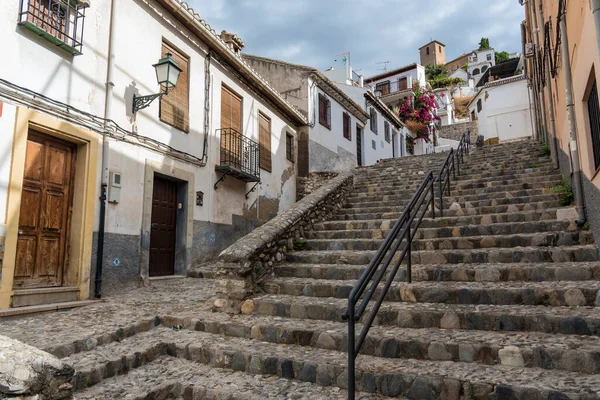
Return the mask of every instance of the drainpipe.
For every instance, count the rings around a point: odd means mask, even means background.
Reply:
[[[562,55],[565,78],[567,109],[569,123],[570,137],[570,148],[572,161],[573,179],[576,203],[576,207],[579,217],[576,222],[578,226],[583,226],[586,221],[586,213],[583,195],[582,182],[579,157],[578,153],[577,130],[574,108],[572,85],[572,73],[570,59],[570,48],[568,40],[568,35],[566,23],[566,4],[561,0],[560,2],[563,7],[559,7],[559,11],[563,15],[559,15],[560,25],[560,31],[562,39]]]
[[[95,282],[95,298],[101,298],[102,294],[102,276],[105,228],[107,191],[109,178],[108,162],[109,152],[109,139],[107,134],[108,126],[108,120],[110,120],[112,115],[112,102],[114,86],[113,78],[114,72],[114,44],[113,40],[115,36],[115,16],[116,0],[111,0],[111,6],[109,36],[107,64],[107,77],[105,97],[104,126],[104,130],[102,138],[102,171],[100,203],[99,228],[98,234]]]
[[[555,169],[559,169],[560,167],[559,163],[558,148],[559,143],[556,134],[555,112],[554,107],[553,98],[552,79],[549,62],[545,62],[545,71],[548,90],[548,94],[549,102],[548,100],[550,123],[550,145],[552,152],[553,165]],[[545,28],[543,4],[543,0],[539,0],[540,21],[539,26]]]
[[[531,93],[532,91],[532,78],[528,78],[528,100],[532,130],[533,136],[538,137],[537,126],[537,113],[535,116],[535,123],[534,123],[535,105],[532,105]],[[527,32],[526,23],[522,21],[521,25],[522,51],[523,57],[525,57],[526,51]],[[525,58],[524,67],[524,71],[525,75],[529,77],[529,63]]]
[[[536,78],[537,93],[539,109],[540,110],[541,126],[540,138],[543,144],[548,142],[547,137],[548,132],[546,124],[547,124],[545,103],[546,105],[544,88],[541,81],[537,81]],[[533,26],[534,35],[532,35],[535,44],[536,54],[534,61],[534,75],[537,79],[539,70],[537,54],[541,49],[539,37],[539,29],[536,16],[536,5],[535,0],[531,2],[530,16]]]
[[[599,49],[599,55],[600,53],[600,0],[592,0],[592,12],[594,17],[596,30],[597,42]]]

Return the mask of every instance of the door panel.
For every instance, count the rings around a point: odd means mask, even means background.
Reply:
[[[19,222],[19,230],[14,281],[14,288],[27,288],[61,286],[63,282],[63,278],[67,256],[75,167],[75,145],[49,136],[30,131],[28,136]]]
[[[153,201],[151,221],[150,255],[149,268],[149,274],[151,277],[156,276],[174,275],[176,236],[177,206],[177,183],[155,176],[154,180],[153,195]]]

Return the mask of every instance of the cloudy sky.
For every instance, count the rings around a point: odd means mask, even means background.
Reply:
[[[352,67],[367,77],[379,72],[385,66],[379,62],[390,61],[388,69],[419,61],[418,48],[435,38],[446,44],[447,61],[457,56],[476,48],[481,37],[488,37],[493,48],[510,52],[520,51],[520,23],[524,16],[523,9],[516,0],[186,0],[210,24],[219,32],[224,29],[239,35],[246,44],[244,51],[248,53],[316,67],[322,70],[339,64],[337,54],[350,51]]]

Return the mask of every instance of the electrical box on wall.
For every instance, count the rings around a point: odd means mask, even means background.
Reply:
[[[111,203],[115,203],[115,204],[120,202],[120,196],[122,185],[122,174],[118,172],[111,172],[109,180],[108,197],[108,202]]]

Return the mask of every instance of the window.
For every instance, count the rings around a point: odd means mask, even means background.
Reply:
[[[598,96],[597,82],[594,82],[587,102],[591,132],[594,161],[594,165],[596,170],[600,168],[600,104]]]
[[[483,66],[481,72],[484,73],[488,70],[488,66]]]
[[[265,170],[271,172],[272,168],[271,145],[271,120],[267,117],[261,113],[259,113],[259,147],[260,157],[259,162],[260,168]]]
[[[351,129],[351,118],[349,114],[345,112],[343,114],[343,137],[351,141],[352,140]]]
[[[378,134],[377,123],[377,113],[374,108],[371,108],[370,113],[370,128],[373,133]]]
[[[473,70],[473,75],[478,75],[480,74],[480,70],[477,68]]]
[[[426,49],[426,55],[430,55],[430,49],[428,46]]]
[[[390,81],[385,81],[387,82],[378,83],[376,86],[376,90],[381,92],[381,95],[386,95],[390,94]]]
[[[439,47],[439,51],[441,54],[442,50],[442,48],[440,45]]]
[[[19,25],[34,32],[48,41],[73,55],[82,55],[83,31],[85,12],[85,5],[75,1],[69,0],[22,0],[19,16]]]
[[[319,123],[329,129],[331,129],[331,104],[330,100],[323,95],[319,94],[318,100],[319,106]]]
[[[372,147],[375,151],[376,149],[376,144],[375,140],[372,140]]]
[[[487,54],[487,61],[491,61],[492,59],[492,55],[491,54]]]
[[[286,157],[288,161],[294,162],[294,138],[290,133],[286,133]]]
[[[390,125],[388,121],[384,121],[384,135],[385,141],[389,143],[391,142]]]
[[[180,52],[172,46],[163,41],[162,47],[161,58],[166,56],[167,52],[171,54],[173,59],[179,66],[182,70],[179,77],[176,87],[170,90],[168,94],[161,97],[160,101],[159,116],[161,121],[174,127],[184,132],[189,132],[189,91],[188,70],[189,58]]]
[[[404,77],[399,79],[399,91],[407,90],[408,88],[408,77]]]
[[[482,101],[480,98],[477,103],[477,111],[478,113],[482,111]]]

